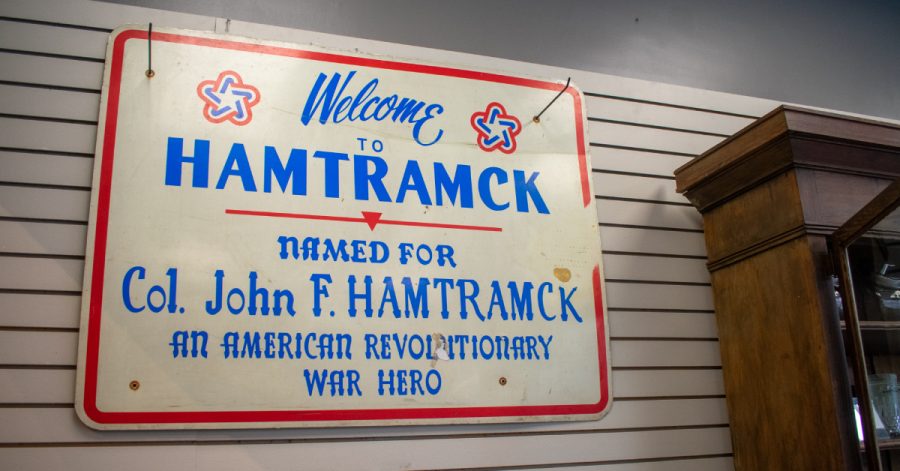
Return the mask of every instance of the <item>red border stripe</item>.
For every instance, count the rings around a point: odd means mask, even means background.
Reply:
[[[356,421],[405,419],[438,419],[459,417],[480,418],[493,417],[592,414],[604,411],[610,400],[607,356],[599,264],[595,267],[592,274],[598,342],[598,359],[601,398],[597,403],[532,406],[331,410],[207,411],[163,412],[105,412],[97,404],[100,335],[111,188],[125,43],[131,39],[148,39],[147,31],[127,30],[121,32],[113,42],[99,184],[86,351],[84,397],[84,411],[91,420],[101,424],[137,424],[278,422]],[[153,40],[343,64],[486,81],[556,91],[563,86],[558,83],[445,67],[401,62],[222,40],[158,32],[153,35]],[[580,96],[575,90],[568,90],[575,102],[575,123],[578,136],[577,150],[584,207],[590,203],[589,174],[583,138],[583,114]]]

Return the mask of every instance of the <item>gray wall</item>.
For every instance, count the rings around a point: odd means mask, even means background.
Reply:
[[[596,1],[554,0],[495,1],[487,0],[252,0],[246,1],[206,0],[105,0],[115,2],[442,49],[451,50],[630,77],[892,118],[900,120],[900,1],[783,0],[701,1],[679,0],[614,0]]]

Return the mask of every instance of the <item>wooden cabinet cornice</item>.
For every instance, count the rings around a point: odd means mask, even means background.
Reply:
[[[718,326],[724,379],[731,425],[736,470],[853,470],[861,468],[851,403],[851,392],[831,276],[833,272],[825,238],[900,175],[900,125],[783,105],[675,171],[677,188],[702,214]]]

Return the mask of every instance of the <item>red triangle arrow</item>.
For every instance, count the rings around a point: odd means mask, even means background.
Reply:
[[[380,220],[382,213],[378,212],[374,212],[362,211],[361,213],[363,217],[364,222],[370,227],[370,230],[374,231],[374,229]]]

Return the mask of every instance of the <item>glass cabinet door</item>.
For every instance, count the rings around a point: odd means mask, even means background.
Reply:
[[[900,179],[887,188],[833,234],[832,244],[839,289],[835,294],[835,302],[839,304],[852,384],[861,450],[865,455],[866,469],[900,470],[900,339],[900,208]]]

